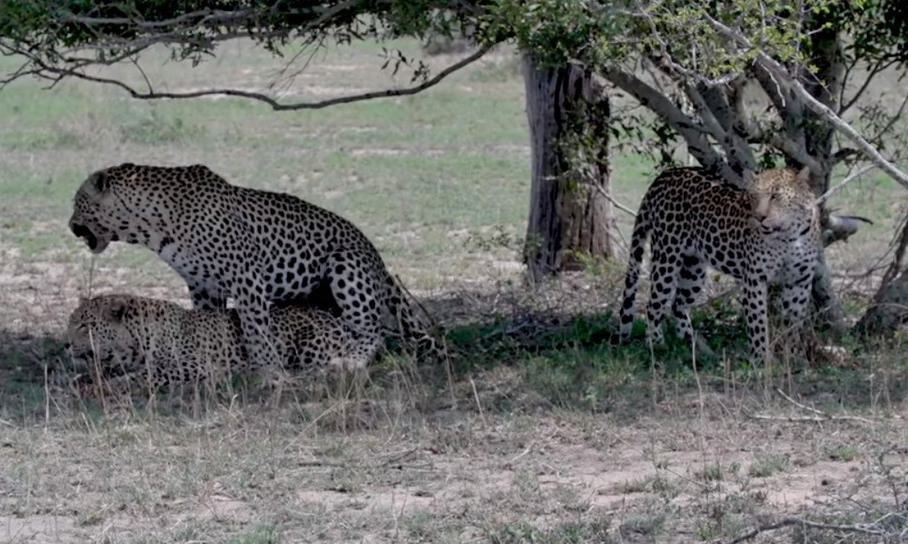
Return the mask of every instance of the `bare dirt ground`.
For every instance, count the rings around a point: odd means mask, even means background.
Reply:
[[[904,419],[896,414],[814,424],[783,419],[804,416],[803,411],[733,393],[677,394],[662,390],[654,401],[642,390],[635,407],[623,406],[611,414],[560,410],[515,388],[514,369],[500,369],[455,385],[456,404],[440,399],[422,399],[435,408],[413,407],[413,400],[349,401],[318,405],[289,403],[279,408],[217,406],[197,415],[154,416],[126,412],[100,419],[90,416],[52,417],[46,422],[21,427],[5,422],[0,444],[3,466],[0,531],[10,542],[219,542],[233,538],[240,542],[594,542],[708,542],[729,538],[782,514],[871,522],[857,513],[883,512],[903,493],[908,462]],[[778,533],[758,541],[775,542]]]

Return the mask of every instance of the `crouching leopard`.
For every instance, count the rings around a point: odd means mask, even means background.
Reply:
[[[82,183],[74,198],[74,211],[68,226],[95,254],[103,251],[112,240],[144,245],[168,263],[187,283],[195,309],[225,308],[228,297],[234,300],[246,342],[255,357],[263,361],[283,358],[273,334],[269,309],[273,304],[304,300],[315,291],[329,291],[342,320],[356,340],[357,358],[371,360],[386,334],[400,338],[422,352],[443,353],[422,316],[414,310],[386,268],[376,248],[358,228],[344,218],[291,195],[233,186],[203,165],[172,167],[145,166],[128,163],[95,172]]]
[[[247,354],[241,334],[240,320],[235,310],[188,310],[170,302],[127,295],[106,295],[83,300],[70,316],[66,336],[69,351],[73,361],[110,378],[125,379],[153,389],[199,383],[220,384],[232,376],[254,371],[259,367]],[[291,371],[312,370],[332,367],[351,370],[364,367],[370,362],[356,351],[353,339],[342,322],[325,311],[297,306],[271,309],[271,323],[276,337],[286,358],[282,367]]]
[[[808,183],[809,170],[773,169],[757,174],[747,192],[739,190],[697,168],[669,169],[657,177],[644,196],[634,225],[620,319],[621,338],[626,341],[630,336],[634,318],[634,302],[647,237],[651,244],[651,295],[647,311],[647,334],[652,342],[662,341],[661,322],[670,309],[681,335],[690,344],[694,337],[689,310],[703,287],[707,264],[736,278],[742,286],[744,308],[752,357],[765,360],[770,355],[767,311],[768,285],[781,285],[781,310],[787,324],[801,325],[806,319],[820,243],[819,209]]]

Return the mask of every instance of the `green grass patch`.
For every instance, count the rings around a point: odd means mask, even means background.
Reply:
[[[519,522],[507,524],[488,530],[486,537],[491,544],[578,544],[592,542],[607,543],[613,541],[608,533],[609,525],[607,521],[600,522],[572,522],[562,523],[550,528],[540,528],[526,522]]]
[[[732,463],[728,465],[723,465],[720,463],[716,462],[714,463],[708,463],[699,470],[695,472],[694,476],[698,479],[704,482],[720,482],[737,473],[741,467],[736,463]]]
[[[789,469],[791,465],[789,457],[784,455],[767,455],[758,457],[752,463],[748,470],[748,475],[755,478],[765,478],[770,477],[776,474],[784,472]]]
[[[862,455],[858,447],[850,444],[838,444],[829,446],[825,449],[825,454],[830,460],[842,462],[850,462],[857,459]]]
[[[229,540],[229,544],[278,544],[281,542],[280,535],[276,527],[269,525],[263,525],[253,529],[249,532]]]

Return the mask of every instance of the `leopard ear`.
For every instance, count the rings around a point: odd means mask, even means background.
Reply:
[[[92,177],[92,183],[95,189],[99,192],[103,192],[107,190],[110,184],[109,179],[106,173],[102,172],[96,172]]]
[[[121,322],[127,314],[128,308],[126,301],[118,298],[112,298],[105,309],[105,317],[112,322]]]
[[[796,181],[801,184],[808,185],[810,177],[810,171],[809,167],[805,166],[796,174]]]

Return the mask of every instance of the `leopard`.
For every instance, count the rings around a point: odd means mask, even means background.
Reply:
[[[89,374],[131,383],[157,390],[187,385],[227,383],[233,376],[250,375],[263,369],[247,354],[237,311],[230,309],[201,310],[185,308],[173,302],[125,294],[112,294],[83,299],[69,317],[65,346],[76,369],[87,370]],[[270,309],[272,327],[287,359],[281,366],[287,373],[306,374],[331,369],[354,371],[365,368],[372,361],[362,358],[355,348],[354,340],[342,321],[324,310],[296,305]]]
[[[307,297],[320,293],[355,338],[359,358],[370,360],[388,337],[399,339],[420,355],[445,357],[445,348],[434,332],[430,317],[409,300],[400,281],[389,273],[377,249],[362,231],[345,218],[293,195],[233,185],[204,165],[158,166],[126,163],[96,171],[83,181],[75,195],[69,229],[97,255],[114,242],[142,245],[158,255],[185,280],[194,309],[224,309],[230,300],[238,313],[245,339],[254,358],[283,360],[271,329],[270,307],[278,305],[311,304]]]
[[[676,321],[676,331],[692,347],[695,339],[690,312],[698,296],[702,296],[707,268],[711,267],[734,278],[741,287],[743,309],[749,341],[749,356],[756,360],[771,361],[768,313],[770,286],[779,291],[772,308],[780,313],[787,331],[797,331],[806,325],[810,308],[812,284],[818,262],[821,242],[820,213],[815,194],[810,188],[810,169],[778,168],[765,170],[752,175],[746,189],[739,189],[700,167],[669,168],[657,176],[644,195],[633,227],[620,314],[620,339],[626,343],[631,337],[634,319],[634,304],[646,244],[649,239],[652,261],[650,269],[651,294],[646,313],[647,337],[652,346],[663,342],[662,322],[669,310]]]

